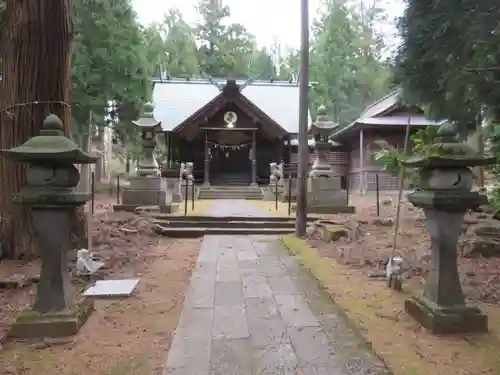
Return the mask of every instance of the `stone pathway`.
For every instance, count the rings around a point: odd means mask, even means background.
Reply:
[[[221,217],[222,216],[227,217],[234,216],[238,217],[242,216],[251,217],[270,217],[270,214],[262,211],[257,208],[249,202],[245,200],[239,200],[229,199],[227,200],[218,200],[213,203],[211,207],[207,210],[206,215],[211,216]]]
[[[258,236],[205,236],[184,306],[163,375],[376,375],[387,375],[388,371],[366,346],[357,334],[350,329],[333,303],[318,287],[316,282],[304,271],[299,268],[297,262],[285,252],[277,238]],[[259,214],[258,210],[245,201],[215,201],[210,211],[219,216]]]

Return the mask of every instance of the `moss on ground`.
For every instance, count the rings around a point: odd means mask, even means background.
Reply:
[[[361,271],[339,264],[333,259],[321,257],[318,251],[304,240],[293,237],[283,237],[282,241],[292,255],[294,255],[304,268],[308,269],[357,328],[378,355],[384,358],[394,375],[428,375],[443,374],[466,375],[500,375],[500,306],[480,306],[488,314],[490,321],[490,333],[481,335],[451,336],[442,337],[433,336],[415,323],[404,311],[404,300],[414,294],[422,294],[420,285],[408,283],[404,285],[404,291],[399,293],[387,288],[384,280],[370,278]]]

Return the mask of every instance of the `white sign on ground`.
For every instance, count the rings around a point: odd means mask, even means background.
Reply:
[[[95,285],[89,288],[84,292],[84,296],[93,297],[129,297],[135,288],[139,281],[139,279],[125,279],[121,280],[103,280],[97,281]]]

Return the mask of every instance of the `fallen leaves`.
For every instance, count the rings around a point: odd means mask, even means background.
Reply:
[[[189,240],[177,241],[158,237],[152,233],[146,220],[133,214],[110,212],[110,203],[104,208],[96,203],[97,210],[91,226],[94,240],[93,250],[107,265],[101,276],[107,278],[141,278],[132,297],[121,300],[97,300],[95,304],[96,310],[75,338],[68,339],[46,340],[35,343],[8,341],[0,352],[0,367],[6,375],[30,375],[58,373],[62,375],[81,375],[85,374],[106,375],[114,374],[131,375],[161,373],[182,307],[186,287],[199,250],[200,240]],[[32,301],[35,289],[31,286],[18,289],[0,290],[0,329],[6,330],[11,319],[21,308]],[[18,273],[23,273],[23,269],[38,273],[39,263],[35,262],[29,264],[20,264],[14,269]]]
[[[358,197],[356,216],[331,215],[325,220],[319,221],[327,226],[340,223],[349,233],[356,233],[356,236],[341,236],[326,242],[322,236],[310,236],[310,243],[318,249],[322,256],[333,258],[339,262],[362,270],[369,276],[377,275],[383,273],[388,260],[392,255],[392,245],[394,230],[395,205],[386,204],[381,206],[381,217],[376,217],[376,203],[367,197]],[[430,241],[426,225],[421,212],[407,202],[403,202],[401,210],[401,215],[395,253],[403,258],[405,271],[404,276],[406,280],[413,280],[422,285],[425,281],[428,271],[430,262]],[[492,257],[488,258],[477,256],[472,258],[460,255],[458,261],[460,276],[466,296],[471,300],[496,304],[500,304],[500,257]],[[482,228],[489,228],[499,226],[496,224],[492,225],[490,216],[483,213],[471,213],[466,216],[464,226],[464,237],[470,233],[474,233]],[[500,238],[500,232],[495,234]]]

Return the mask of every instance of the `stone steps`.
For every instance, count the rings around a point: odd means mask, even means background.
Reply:
[[[221,221],[197,221],[193,220],[177,221],[159,220],[154,222],[154,224],[157,224],[171,228],[187,228],[192,227],[215,228],[221,228],[221,224],[226,228],[259,228],[263,229],[276,228],[282,228],[295,229],[295,221],[283,221],[281,222],[277,221],[273,222],[265,221],[227,221],[222,223]]]
[[[256,187],[242,186],[212,186],[210,187],[202,187],[199,192],[198,199],[235,199],[258,200],[263,199],[263,195],[261,189]]]
[[[258,216],[254,217],[248,216],[205,216],[201,215],[193,216],[173,216],[166,214],[153,213],[150,217],[158,220],[171,222],[188,221],[198,221],[225,222],[237,221],[240,222],[268,222],[272,224],[278,222],[295,222],[295,218],[286,217],[268,216],[270,217],[262,216]],[[307,219],[310,223],[318,219],[317,217],[309,217]]]
[[[176,228],[164,227],[155,223],[153,226],[153,231],[164,236],[175,238],[198,238],[207,235],[284,235],[294,233],[294,228],[208,228],[196,227]]]
[[[250,185],[250,180],[246,179],[236,180],[222,180],[218,179],[220,180],[214,180],[210,183],[213,185],[222,186],[246,187]]]
[[[200,194],[198,197],[199,200],[218,200],[223,199],[242,200],[261,200],[264,198],[260,195],[253,195],[233,194]]]
[[[294,233],[295,227],[295,219],[287,217],[222,217],[200,216],[170,216],[159,214],[147,215],[154,220],[152,224],[154,231],[159,234],[170,237],[181,238],[195,238],[207,235],[284,235]],[[315,219],[309,216],[308,221],[312,221]]]
[[[219,190],[230,191],[260,191],[260,187],[252,187],[247,183],[244,185],[211,185],[207,187],[203,187],[203,189],[210,190],[214,190],[221,191]]]
[[[217,186],[249,186],[251,179],[251,175],[247,173],[226,173],[222,174],[218,174],[212,177],[212,185]]]

